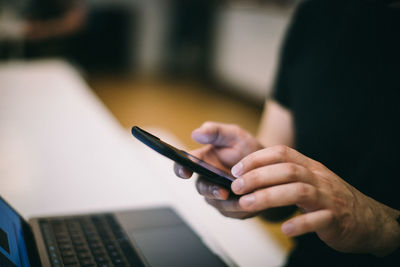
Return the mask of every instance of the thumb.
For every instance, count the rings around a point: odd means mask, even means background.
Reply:
[[[236,139],[236,135],[238,126],[220,123],[212,122],[205,122],[201,127],[197,129],[192,132],[192,138],[196,141],[202,144],[211,144],[218,147],[225,147],[233,145]]]

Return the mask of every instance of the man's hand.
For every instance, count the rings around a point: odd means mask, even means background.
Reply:
[[[237,179],[232,184],[232,191],[238,195],[242,195],[238,202],[215,200],[211,200],[213,205],[226,213],[241,212],[255,213],[271,208],[292,205],[296,205],[303,210],[304,214],[294,217],[282,225],[282,231],[290,236],[296,236],[311,232],[315,232],[327,244],[338,251],[358,253],[371,253],[377,255],[385,255],[395,250],[400,245],[400,229],[395,220],[400,212],[390,208],[366,196],[350,185],[320,163],[309,158],[286,146],[274,146],[254,152],[245,157],[232,168],[232,173]]]
[[[220,211],[223,215],[236,218],[247,218],[269,209],[297,205],[304,213],[285,222],[282,226],[282,231],[289,236],[296,236],[311,232],[315,232],[327,245],[341,252],[364,253],[370,253],[380,256],[387,255],[400,246],[400,229],[395,219],[400,215],[399,211],[386,206],[361,193],[323,165],[286,146],[281,145],[268,147],[263,149],[253,137],[236,126],[212,123],[206,123],[201,127],[193,132],[193,138],[206,146],[191,152],[196,156],[228,172],[231,167],[231,174],[238,178],[232,184],[231,189],[237,196],[230,196],[228,191],[199,177],[196,186],[199,193],[205,196],[207,202]],[[175,169],[176,174],[183,178],[189,178],[192,173],[176,164]]]
[[[201,127],[193,131],[192,136],[195,141],[206,145],[201,148],[196,150],[190,151],[191,154],[229,173],[232,166],[247,155],[262,148],[258,141],[252,135],[235,125],[226,124],[211,122],[205,122]],[[237,202],[238,198],[229,195],[229,191],[204,179],[199,177],[196,183],[196,187],[200,194],[204,195],[207,201],[209,202],[215,199]],[[174,170],[177,175],[182,178],[191,178],[192,172],[175,163]],[[250,217],[254,213],[242,212],[230,212],[226,213],[222,210],[220,210],[224,215],[237,218]]]

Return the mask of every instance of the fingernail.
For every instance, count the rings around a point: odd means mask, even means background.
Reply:
[[[220,194],[218,189],[214,189],[213,192],[214,197],[218,199],[220,199]]]
[[[294,230],[294,227],[293,223],[288,222],[290,223],[286,223],[282,225],[281,229],[283,233],[287,235],[291,234]]]
[[[186,178],[186,176],[184,170],[181,168],[179,168],[178,171],[180,177],[182,178]]]
[[[231,171],[233,175],[233,176],[238,177],[242,174],[243,164],[244,163],[240,162],[238,163],[234,166],[232,167]]]
[[[255,198],[253,194],[251,194],[249,195],[243,196],[241,199],[242,204],[246,205],[244,206],[249,206],[251,205],[255,202]]]
[[[241,178],[239,178],[235,180],[232,184],[232,190],[238,192],[242,191],[241,190],[244,186],[244,180]]]
[[[200,143],[209,143],[210,141],[210,137],[206,134],[198,132],[193,132],[192,137],[194,140]]]

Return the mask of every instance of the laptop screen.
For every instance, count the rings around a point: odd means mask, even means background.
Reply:
[[[24,238],[22,220],[20,216],[0,197],[0,266],[13,267],[21,267],[30,266],[29,261],[28,254]]]

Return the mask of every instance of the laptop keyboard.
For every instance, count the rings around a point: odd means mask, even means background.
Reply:
[[[89,267],[95,266],[102,267],[108,267],[113,266],[117,267],[128,266],[144,266],[137,254],[132,247],[126,235],[118,223],[111,214],[100,214],[102,215],[84,216],[57,218],[48,218],[40,220],[40,225],[50,258],[53,267],[76,267],[80,266]]]

